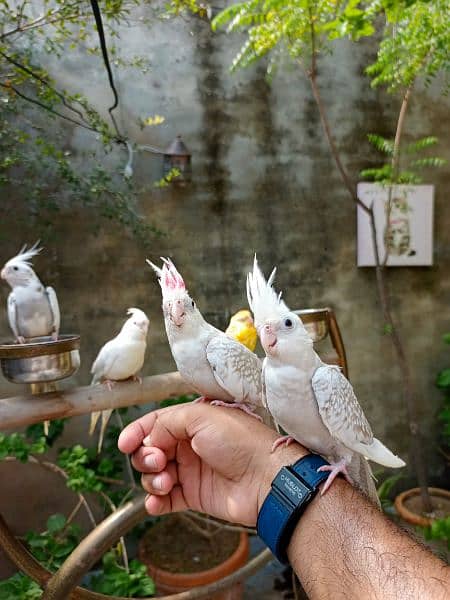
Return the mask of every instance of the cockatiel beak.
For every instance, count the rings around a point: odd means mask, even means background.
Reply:
[[[259,328],[259,333],[262,345],[265,351],[270,354],[272,354],[277,342],[277,337],[274,330],[274,326],[271,322],[267,322]]]
[[[171,319],[175,325],[179,327],[183,324],[184,320],[185,313],[184,304],[181,299],[177,299],[169,302],[169,311]]]
[[[0,273],[0,278],[7,280],[6,279],[6,270],[7,269],[3,268]]]
[[[141,323],[137,323],[138,328],[142,331],[144,335],[146,335],[148,330],[148,322],[139,322]]]

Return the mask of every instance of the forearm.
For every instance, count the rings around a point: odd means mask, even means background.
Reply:
[[[438,600],[448,598],[450,586],[449,568],[441,561],[399,529],[355,490],[343,481],[337,480],[323,497],[317,496],[304,513],[293,535],[288,551],[290,562],[311,599],[353,599],[406,600],[420,598],[424,600]]]

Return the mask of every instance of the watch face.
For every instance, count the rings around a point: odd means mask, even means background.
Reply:
[[[294,475],[284,466],[278,473],[272,483],[272,491],[276,492],[277,497],[286,504],[288,505],[291,510],[301,505],[307,501],[311,495],[311,489],[304,484],[299,478]]]

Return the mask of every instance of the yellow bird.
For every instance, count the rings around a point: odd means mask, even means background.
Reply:
[[[249,310],[244,309],[239,311],[231,317],[229,324],[225,332],[226,334],[240,342],[253,352],[255,350],[257,342],[257,331],[254,325],[253,318]]]

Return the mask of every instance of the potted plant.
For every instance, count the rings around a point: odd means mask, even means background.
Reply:
[[[422,514],[419,488],[414,488],[404,491],[395,498],[395,506],[398,513],[405,521],[424,528],[425,539],[443,539],[450,543],[450,491],[440,488],[430,487],[429,491],[432,497],[433,511],[429,516]],[[444,403],[438,417],[443,424],[441,434],[441,445],[440,450],[446,461],[445,468],[447,472],[450,467],[450,368],[445,368],[437,375],[436,384],[444,393]],[[450,344],[450,334],[446,334],[443,339],[445,343]]]
[[[187,512],[164,516],[146,532],[139,542],[139,560],[147,566],[149,574],[155,582],[157,592],[161,594],[171,594],[214,583],[224,578],[245,565],[249,555],[249,545],[247,529],[224,524],[194,513]],[[210,594],[211,600],[239,600],[242,596],[242,584],[236,583],[227,590]]]

